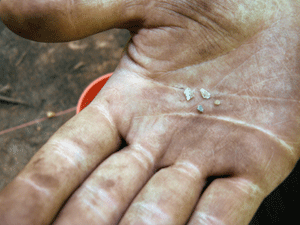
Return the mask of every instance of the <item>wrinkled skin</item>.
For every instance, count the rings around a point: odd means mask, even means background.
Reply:
[[[0,16],[10,29],[21,36],[39,41],[67,41],[79,39],[113,27],[128,28],[132,33],[132,38],[114,74],[92,103],[58,130],[32,159],[22,172],[0,193],[0,220],[3,225],[71,224],[134,225],[153,224],[157,225],[240,224],[248,224],[264,198],[288,176],[299,158],[300,112],[300,64],[299,26],[300,2],[295,0],[225,0],[175,0],[129,1],[39,0],[31,1],[1,0],[0,5]],[[188,102],[183,92],[188,87],[195,90],[195,97]],[[211,98],[207,100],[200,97],[200,87],[211,92]],[[125,140],[128,146],[118,151],[121,140]],[[196,111],[199,104],[203,105],[204,113]],[[218,107],[213,103],[217,99],[222,102]]]

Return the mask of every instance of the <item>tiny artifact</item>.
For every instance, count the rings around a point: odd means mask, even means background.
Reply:
[[[189,88],[186,88],[184,92],[184,93],[188,102],[190,100],[194,97],[194,91]]]
[[[204,99],[209,99],[211,96],[211,94],[206,90],[202,88],[200,90],[201,94]]]
[[[48,111],[46,115],[47,115],[48,118],[56,117],[54,116],[56,115],[55,112],[51,111]]]
[[[197,110],[202,113],[204,112],[202,111],[204,111],[202,106],[200,105],[198,105]]]
[[[214,104],[217,106],[219,106],[221,104],[220,100],[215,100]]]

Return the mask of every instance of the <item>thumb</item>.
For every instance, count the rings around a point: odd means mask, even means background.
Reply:
[[[40,0],[0,0],[0,16],[2,20],[11,31],[25,38],[37,41],[48,42],[57,42],[70,41],[80,39],[108,29],[127,26],[125,24],[134,17],[133,12],[136,10],[132,10],[137,1],[133,3],[129,3],[125,0]]]

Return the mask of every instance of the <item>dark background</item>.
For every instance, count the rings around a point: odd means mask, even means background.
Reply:
[[[40,43],[27,40],[16,35],[7,29],[0,20],[0,89],[9,84],[9,88],[0,95],[13,98],[27,103],[30,105],[15,104],[0,100],[0,132],[5,130],[46,116],[47,111],[53,111],[57,113],[75,107],[80,96],[86,86],[98,77],[114,71],[118,63],[124,48],[129,38],[129,32],[125,30],[111,30],[77,41],[65,43]],[[74,110],[68,113],[48,119],[38,123],[0,135],[0,190],[4,188],[18,173],[27,163],[33,155],[49,138],[55,131],[75,114]],[[291,175],[272,193],[263,202],[250,224],[254,225],[261,224],[300,224],[298,219],[300,194],[299,173],[300,167],[299,162]]]

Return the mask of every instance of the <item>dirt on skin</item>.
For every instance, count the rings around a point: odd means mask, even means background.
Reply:
[[[0,97],[0,132],[7,129],[41,118],[47,118],[38,123],[0,135],[0,190],[4,188],[20,171],[30,159],[58,128],[76,114],[74,110],[65,114],[48,118],[47,112],[57,113],[75,107],[80,96],[86,86],[98,77],[114,71],[118,63],[124,48],[130,36],[126,30],[112,30],[89,37],[82,40],[65,43],[40,43],[27,40],[16,35],[7,29],[0,20]],[[300,196],[300,188],[299,175],[300,167],[298,163],[294,171],[263,203],[250,224],[270,224],[286,224],[286,219],[298,221],[298,207]]]

